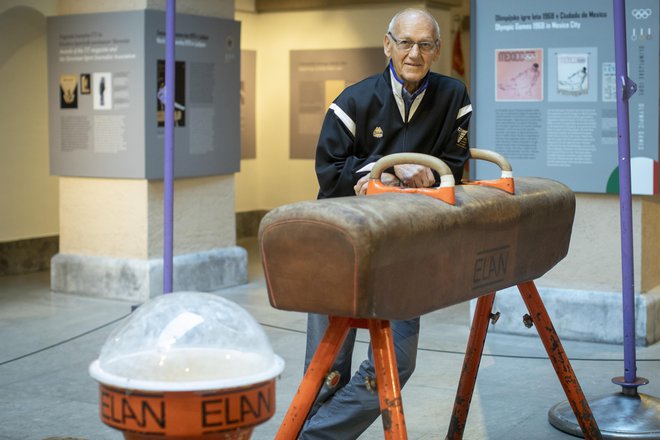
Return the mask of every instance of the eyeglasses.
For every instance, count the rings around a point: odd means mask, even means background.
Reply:
[[[411,50],[416,44],[421,52],[427,54],[432,52],[436,48],[437,44],[437,40],[433,42],[429,41],[419,41],[419,42],[408,40],[399,40],[393,36],[391,32],[387,32],[388,35],[400,50],[407,52]]]

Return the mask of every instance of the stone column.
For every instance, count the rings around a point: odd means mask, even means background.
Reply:
[[[60,251],[53,259],[51,265],[51,286],[54,291],[102,297],[141,301],[162,293],[163,279],[163,182],[138,179],[116,179],[59,177],[60,201]],[[247,282],[247,252],[236,245],[234,195],[234,175],[176,179],[174,189],[174,290],[208,291]],[[75,0],[59,0],[58,11],[60,15],[147,9],[165,9],[165,0],[116,0],[112,2],[95,2]],[[234,18],[234,1],[178,0],[177,12],[225,18]]]

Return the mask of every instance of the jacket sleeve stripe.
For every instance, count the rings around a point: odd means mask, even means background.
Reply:
[[[355,137],[356,125],[355,123],[340,107],[334,103],[330,104],[330,108],[335,114],[342,122],[347,129],[349,130],[353,137]]]
[[[459,109],[456,120],[457,119],[459,119],[469,113],[472,112],[472,108],[471,104],[469,104]]]

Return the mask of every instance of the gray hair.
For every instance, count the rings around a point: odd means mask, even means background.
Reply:
[[[396,22],[400,16],[405,14],[412,13],[418,13],[423,15],[427,17],[432,23],[434,27],[435,35],[436,40],[441,40],[440,27],[437,21],[433,15],[429,12],[427,10],[414,8],[407,8],[396,13],[391,20],[388,26],[387,32],[392,32]]]

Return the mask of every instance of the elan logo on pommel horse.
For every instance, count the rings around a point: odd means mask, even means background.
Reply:
[[[504,280],[507,270],[507,266],[509,254],[510,246],[503,246],[501,247],[485,250],[477,253],[477,257],[475,260],[473,275],[473,289],[481,288]]]

